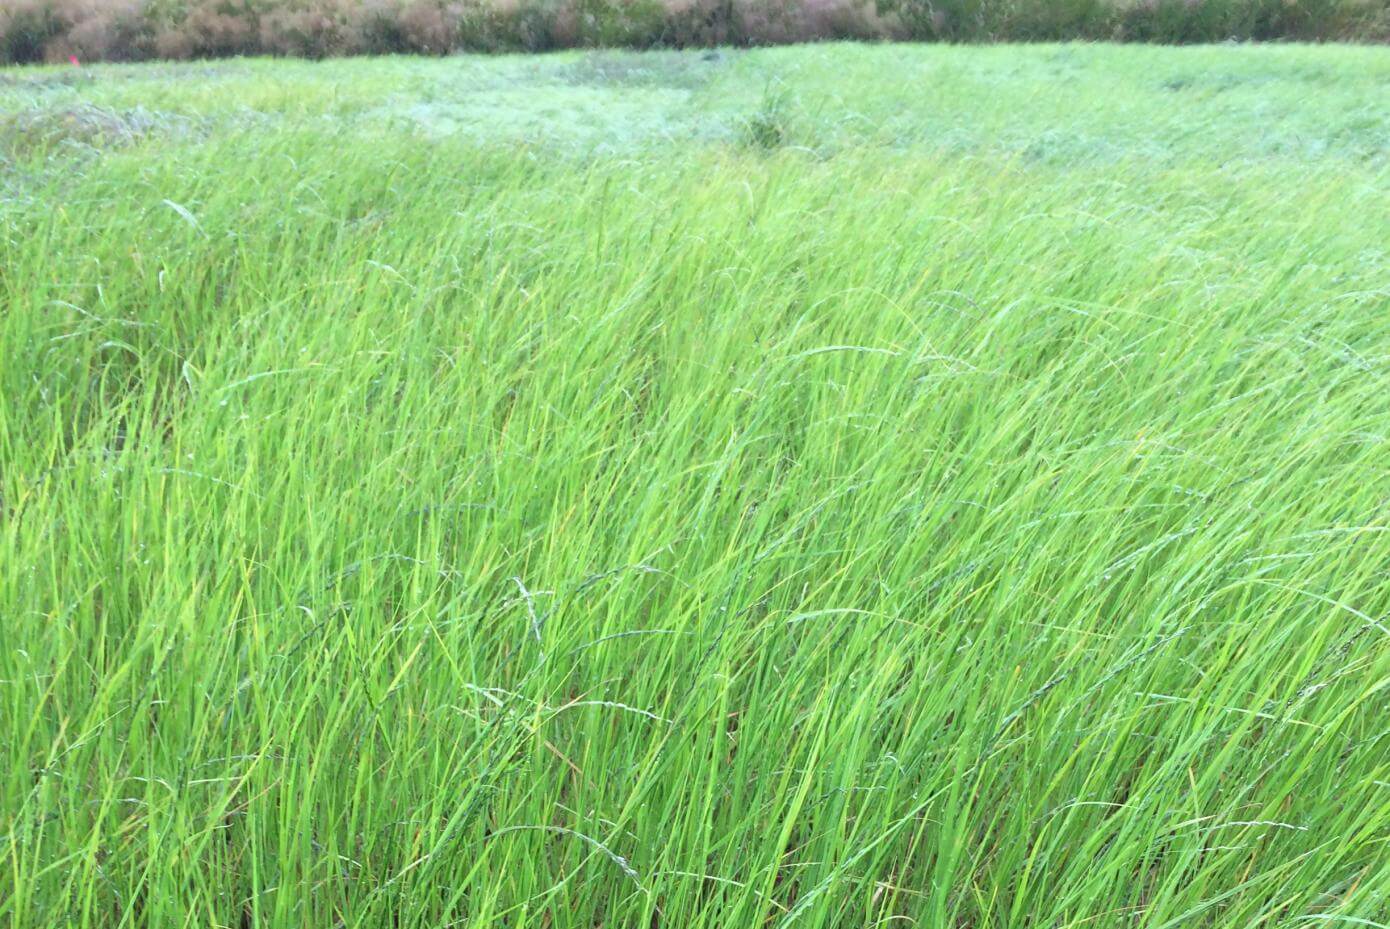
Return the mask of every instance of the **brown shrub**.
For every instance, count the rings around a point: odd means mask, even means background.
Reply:
[[[748,44],[777,44],[832,39],[857,39],[866,40],[887,38],[893,34],[892,20],[879,15],[871,0],[806,0],[793,4],[780,3],[775,0],[741,0],[736,9],[737,32],[743,36]]]
[[[0,12],[0,62],[33,63],[45,60],[47,47],[56,40],[61,39],[73,25],[72,12],[68,5],[44,0],[9,0]]]
[[[153,50],[153,32],[145,11],[144,0],[98,0],[79,13],[71,27],[60,40],[50,45],[47,58],[60,61],[72,56],[82,60],[135,60],[149,57]]]
[[[402,37],[410,50],[430,54],[445,54],[454,48],[456,43],[456,27],[461,15],[461,4],[451,4],[446,7],[430,0],[413,0],[401,10],[399,15]]]
[[[391,54],[409,52],[401,19],[401,5],[393,0],[359,0],[353,13],[352,21],[354,38],[362,52],[369,54]]]
[[[193,7],[184,22],[182,30],[192,44],[193,54],[199,57],[213,57],[254,53],[257,49],[256,41],[259,36],[259,26],[257,13],[248,0],[237,2],[230,0],[204,0]]]
[[[352,9],[345,0],[319,0],[304,8],[281,7],[269,10],[260,16],[259,33],[260,49],[272,55],[318,58],[357,53],[361,50],[352,19]]]

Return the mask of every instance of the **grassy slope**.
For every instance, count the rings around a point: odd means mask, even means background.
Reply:
[[[4,197],[0,210],[0,922],[17,926],[197,926],[860,927],[1364,926],[1390,922],[1390,444],[1389,57],[1380,49],[817,48],[702,58],[682,55],[270,63],[0,73]]]

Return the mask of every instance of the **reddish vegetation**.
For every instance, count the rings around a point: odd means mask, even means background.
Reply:
[[[264,54],[314,57],[382,53],[441,54],[457,50],[525,50],[614,45],[636,46],[748,45],[831,39],[1026,40],[1095,39],[1183,42],[1228,39],[1383,40],[1390,36],[1390,11],[1385,0],[0,0],[0,62],[185,58]]]

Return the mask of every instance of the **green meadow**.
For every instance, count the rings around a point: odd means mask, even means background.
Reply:
[[[5,68],[0,74],[0,925],[8,927],[261,927],[589,929],[1386,929],[1390,903],[1390,50],[1331,46],[931,46],[833,44],[756,50]]]

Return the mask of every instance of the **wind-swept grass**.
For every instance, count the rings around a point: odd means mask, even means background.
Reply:
[[[103,69],[90,85],[42,86],[44,72],[12,73],[0,92],[39,108],[118,114],[147,98],[148,131],[8,146],[0,241],[0,923],[16,926],[685,927],[1373,927],[1390,923],[1390,250],[1390,188],[1382,152],[1384,59],[1365,49],[1245,50],[1229,72],[1268,91],[1170,91],[1171,74],[1215,80],[1186,53],[1145,51],[1154,85],[1051,136],[1035,133],[1043,85],[1019,83],[1061,51],[838,49],[771,52],[738,60],[748,106],[725,118],[723,95],[633,99],[694,130],[577,147],[547,137],[531,146],[378,119],[366,99],[396,93],[397,63],[294,66],[237,105],[179,70]],[[1017,106],[980,124],[875,103],[898,93],[860,70],[872,59],[971,64]],[[741,134],[765,98],[787,123],[769,146]],[[1225,106],[1229,136],[1183,135],[1181,113],[1208,118]],[[1067,51],[1083,83],[1125,51]],[[847,84],[824,96],[812,60],[837,65]]]

